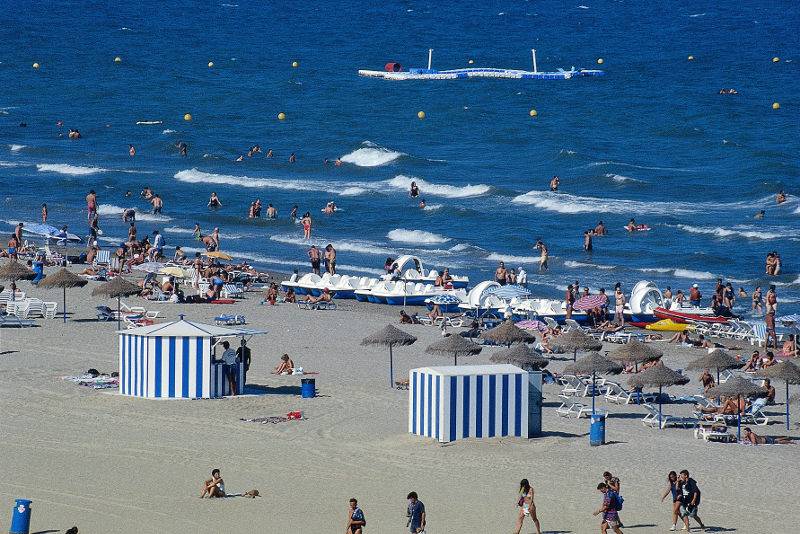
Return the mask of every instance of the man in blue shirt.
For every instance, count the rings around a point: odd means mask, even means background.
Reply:
[[[349,517],[346,532],[352,534],[362,534],[363,528],[366,524],[364,513],[358,506],[357,499],[351,498],[349,502]]]
[[[407,495],[408,503],[408,508],[407,512],[409,532],[417,534],[418,533],[424,532],[426,524],[426,517],[425,506],[420,500],[419,502],[417,493],[412,491]]]

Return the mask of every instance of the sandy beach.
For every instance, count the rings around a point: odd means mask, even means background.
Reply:
[[[688,469],[702,490],[701,518],[720,532],[794,532],[798,448],[794,446],[745,446],[708,443],[692,438],[692,430],[646,428],[639,422],[645,411],[635,405],[617,406],[598,399],[598,407],[610,410],[606,446],[589,447],[587,420],[562,419],[555,414],[559,388],[545,385],[542,438],[469,440],[443,445],[407,433],[407,392],[387,388],[387,350],[358,345],[363,337],[397,320],[398,308],[344,301],[336,311],[307,311],[288,304],[260,306],[256,292],[233,306],[145,303],[170,320],[183,312],[188,319],[206,322],[221,311],[245,314],[250,325],[269,332],[252,340],[253,359],[247,385],[255,394],[217,400],[150,400],[121,397],[115,390],[99,391],[61,380],[60,376],[79,374],[92,367],[107,372],[118,370],[116,323],[94,322],[94,307],[107,301],[89,296],[93,284],[68,292],[69,322],[38,320],[39,328],[0,330],[1,469],[6,479],[0,506],[9,511],[15,497],[33,499],[32,531],[60,531],[77,524],[82,532],[157,533],[344,532],[349,497],[357,497],[367,517],[366,532],[404,532],[406,493],[417,490],[428,511],[428,532],[505,532],[514,527],[518,481],[528,477],[536,490],[537,508],[544,532],[596,532],[600,521],[590,514],[601,502],[595,488],[606,469],[621,478],[626,531],[645,533],[666,531],[671,524],[669,504],[658,502],[668,470]],[[416,367],[449,363],[424,353],[424,347],[441,337],[437,328],[403,325],[420,340],[414,345],[394,350],[397,377]],[[284,351],[307,370],[317,371],[318,398],[301,399],[297,377],[279,377],[269,374]],[[199,500],[200,485],[214,467],[221,469],[228,492],[261,491],[262,499]],[[702,351],[658,343],[668,367],[681,368]],[[240,418],[282,415],[302,409],[305,420],[266,425],[240,422]],[[775,423],[757,430],[763,434],[785,434],[779,406],[769,407]],[[32,295],[60,302],[60,290],[35,289],[21,281],[20,285]],[[699,393],[695,374],[687,386],[669,389],[674,395]],[[689,415],[690,405],[665,405],[665,414]],[[467,363],[486,363],[496,347],[488,347]],[[554,359],[549,369],[560,372],[567,362]],[[1,515],[0,524],[5,529],[9,515]],[[527,522],[522,532],[536,531]]]

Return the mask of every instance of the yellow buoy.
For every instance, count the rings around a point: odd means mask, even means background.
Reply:
[[[286,119],[286,114],[283,112],[279,112],[277,116],[278,120],[280,120],[282,121]]]
[[[772,60],[773,63],[776,63],[780,61],[780,58],[776,56],[777,57],[773,57]]]
[[[604,63],[604,59],[602,58],[598,58],[597,60],[597,64],[602,64]]]
[[[538,114],[537,110],[533,109],[532,108],[529,112],[529,114],[531,117],[535,117],[539,115]]]
[[[422,120],[426,118],[426,113],[423,111],[418,111],[417,115],[418,119]]]
[[[38,69],[40,68],[40,64],[38,62],[34,62],[32,66],[34,69]]]
[[[468,64],[472,65],[473,63],[474,65],[474,61],[473,59],[469,59],[468,62]]]
[[[118,64],[122,62],[122,60],[120,56],[116,56],[114,59],[114,63],[116,63]]]
[[[293,61],[292,63],[292,67],[294,68],[298,68],[299,66],[299,62],[297,61]]]
[[[772,109],[775,110],[781,109],[780,108],[780,104],[778,102],[774,102],[772,105]]]
[[[689,55],[687,58],[688,61],[693,61],[695,59],[693,55]]]
[[[187,121],[192,121],[193,118],[191,114],[190,113],[186,113],[184,116],[184,120]]]
[[[209,61],[207,65],[209,68],[213,68],[214,67],[214,63],[213,61]]]

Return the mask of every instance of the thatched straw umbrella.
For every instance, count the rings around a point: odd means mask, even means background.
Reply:
[[[525,343],[534,342],[536,338],[534,335],[518,327],[510,320],[506,320],[501,325],[481,333],[480,337],[487,340],[510,347],[514,343]]]
[[[454,365],[457,365],[457,360],[459,356],[463,357],[477,354],[481,352],[482,348],[481,346],[459,335],[450,335],[444,339],[434,343],[426,348],[426,353],[435,355],[454,356]]]
[[[19,280],[31,280],[36,277],[36,273],[20,262],[15,260],[8,260],[0,269],[0,279],[15,282]],[[11,301],[14,300],[15,291],[12,291]]]
[[[599,341],[584,333],[577,330],[571,330],[555,338],[554,347],[559,347],[566,352],[573,351],[573,361],[577,360],[576,356],[578,351],[594,351],[602,349],[602,342]]]
[[[121,297],[125,297],[137,294],[141,292],[141,288],[137,285],[128,281],[121,277],[117,277],[112,280],[104,283],[96,287],[92,290],[92,296],[101,295],[106,295],[111,298],[116,298],[118,302],[117,314],[118,318],[118,328],[121,329],[121,317],[120,313],[121,301]]]
[[[390,387],[394,388],[393,371],[393,347],[397,345],[400,346],[409,346],[417,341],[416,337],[401,330],[392,325],[387,325],[385,328],[365,338],[361,341],[361,345],[379,345],[388,346],[389,350],[389,383]]]
[[[67,315],[66,306],[66,288],[81,287],[85,286],[88,282],[86,279],[79,276],[64,268],[46,277],[38,284],[43,287],[59,287],[63,289],[63,318],[65,324],[66,322]]]
[[[716,369],[717,379],[717,385],[719,382],[721,370],[740,368],[743,363],[722,349],[715,349],[705,355],[691,362],[687,365],[687,369],[691,370],[706,369]]]
[[[663,356],[663,352],[651,346],[636,340],[630,340],[629,342],[615,347],[610,353],[609,358],[624,363],[633,363],[637,373],[638,371],[638,364],[657,359]]]
[[[498,363],[507,363],[516,365],[524,369],[532,369],[539,370],[545,367],[549,364],[549,360],[527,345],[523,343],[518,343],[509,348],[497,352],[490,357],[490,361]]]
[[[594,416],[595,410],[595,404],[596,390],[595,386],[596,378],[596,374],[619,374],[623,369],[622,365],[607,358],[596,352],[591,352],[575,362],[566,366],[565,372],[580,375],[592,374],[592,413]]]
[[[790,420],[789,405],[789,384],[800,384],[800,367],[789,361],[784,361],[761,370],[758,374],[767,378],[781,380],[785,382],[786,408],[786,428],[789,429]]]
[[[719,397],[723,396],[730,397],[734,396],[737,397],[737,440],[741,442],[741,412],[739,405],[741,397],[748,397],[756,395],[764,391],[760,387],[756,385],[751,381],[747,379],[739,377],[735,377],[728,380],[723,384],[717,386],[709,390],[706,394],[707,397]]]
[[[689,382],[689,378],[667,367],[661,363],[632,376],[628,381],[631,386],[640,388],[647,387],[658,387],[659,391],[659,428],[662,428],[662,388],[677,385],[682,385]]]

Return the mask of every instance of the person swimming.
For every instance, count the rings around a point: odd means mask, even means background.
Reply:
[[[212,192],[209,200],[207,205],[210,209],[214,209],[215,210],[221,207],[222,207],[222,205],[218,197],[216,192]]]
[[[424,210],[426,207],[426,202],[424,198],[420,200],[419,204],[419,208]]]
[[[778,194],[776,196],[776,202],[777,204],[781,204],[786,201],[787,197],[783,190],[780,190]]]
[[[297,220],[298,209],[298,205],[294,205],[291,210],[290,214],[290,218],[293,222]]]
[[[288,162],[291,163],[296,163],[297,159],[297,158],[294,152],[292,152],[289,157]]]
[[[418,187],[415,181],[412,181],[410,187],[410,194],[411,198],[415,198],[419,196],[420,192]]]
[[[754,219],[759,220],[763,220],[765,215],[765,210],[761,210],[754,215]]]
[[[267,214],[267,218],[270,219],[276,219],[277,217],[277,209],[270,203],[269,205],[268,203]]]

